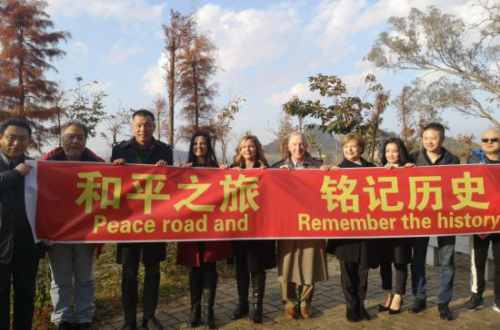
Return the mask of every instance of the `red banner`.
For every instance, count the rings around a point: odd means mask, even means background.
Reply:
[[[35,193],[27,194],[28,204],[37,206],[34,211],[37,237],[57,241],[78,242],[82,241],[97,242],[210,240],[254,238],[327,238],[421,236],[500,232],[500,165],[469,165],[389,169],[379,168],[345,169],[323,172],[319,170],[237,170],[164,168],[144,165],[119,165],[60,162],[38,162],[37,169],[27,181],[26,189]]]

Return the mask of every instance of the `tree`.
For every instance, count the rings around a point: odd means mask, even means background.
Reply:
[[[426,12],[413,8],[408,17],[393,17],[389,19],[390,31],[381,33],[366,58],[378,67],[396,70],[415,70],[443,74],[443,78],[427,87],[427,92],[435,95],[431,107],[444,109],[450,107],[463,114],[486,119],[499,128],[498,114],[500,95],[500,71],[498,39],[500,32],[500,7],[496,1],[483,1],[475,4],[481,8],[483,16],[478,22],[468,25],[462,20],[448,14],[444,14],[437,8],[433,6],[428,7]],[[485,95],[485,102],[479,101]]]
[[[397,98],[392,101],[392,105],[396,108],[398,119],[401,125],[400,135],[402,139],[406,146],[410,151],[415,149],[418,143],[417,138],[418,131],[417,124],[414,116],[417,110],[415,106],[415,101],[416,91],[409,86],[404,86],[401,93]]]
[[[193,33],[194,23],[191,16],[184,16],[180,13],[174,10],[170,10],[170,19],[168,23],[163,25],[165,40],[165,52],[167,56],[166,73],[165,79],[167,86],[169,120],[168,137],[168,141],[172,148],[174,147],[174,110],[178,95],[178,91],[180,83],[179,74],[179,70],[177,64],[179,54],[184,43],[185,43],[189,40],[189,36]]]
[[[104,122],[107,127],[107,133],[103,132],[100,133],[100,136],[106,140],[109,146],[115,145],[118,141],[118,135],[122,134],[123,130],[130,122],[131,118],[130,111],[123,110],[120,106],[118,111],[114,114],[106,115],[104,118]]]
[[[164,133],[167,137],[171,135],[169,129],[171,128],[168,124],[164,115],[166,108],[166,101],[163,97],[159,96],[158,96],[154,99],[153,104],[153,113],[155,114],[156,120],[156,127],[157,139],[160,140],[163,134],[162,132],[164,131]]]
[[[95,81],[88,83],[84,83],[84,79],[80,76],[76,76],[75,79],[77,83],[77,87],[71,91],[74,96],[74,98],[68,109],[68,118],[72,120],[78,120],[87,126],[89,130],[89,135],[95,138],[97,125],[101,122],[105,115],[103,100],[107,95],[104,91],[97,90],[99,82]]]
[[[372,103],[364,102],[359,96],[349,96],[347,92],[347,87],[338,76],[328,76],[319,74],[314,77],[309,77],[309,89],[312,91],[318,91],[321,97],[332,99],[332,104],[328,106],[323,105],[319,99],[315,101],[307,100],[305,102],[296,97],[283,105],[283,110],[290,115],[294,116],[315,118],[320,120],[320,129],[331,134],[346,134],[354,131],[364,135],[369,129],[369,124],[365,120],[368,112],[372,107]],[[373,76],[369,74],[365,82],[371,85]],[[315,124],[309,124],[305,127],[313,127]]]
[[[45,79],[45,73],[50,70],[58,71],[50,62],[65,55],[65,52],[57,48],[58,43],[66,40],[70,37],[69,33],[64,31],[50,32],[54,25],[45,11],[47,4],[43,1],[30,0],[26,1],[16,0],[3,0],[0,5],[0,69],[2,73],[0,77],[0,103],[6,107],[2,114],[3,119],[13,116],[17,116],[32,120],[46,120],[55,114],[56,110],[46,105],[53,102],[58,90],[58,83]]]
[[[228,144],[230,140],[229,135],[231,131],[231,124],[234,119],[235,115],[240,111],[241,106],[246,100],[241,96],[234,97],[230,96],[228,104],[220,110],[212,124],[215,128],[214,145],[218,139],[221,145],[222,163],[228,163],[227,152]]]
[[[367,141],[368,149],[368,157],[371,162],[374,162],[375,158],[375,154],[379,143],[378,138],[380,125],[382,124],[382,116],[386,109],[389,104],[389,93],[387,92],[379,91],[375,97],[375,101],[370,120],[370,128],[368,132],[368,137]]]
[[[214,110],[214,106],[212,102],[213,97],[217,94],[217,84],[210,84],[210,80],[216,72],[215,57],[214,52],[217,49],[209,37],[198,32],[194,32],[189,38],[187,42],[183,44],[178,60],[181,84],[179,90],[180,96],[184,102],[184,106],[182,110],[183,115],[189,124],[183,127],[183,136],[190,136],[196,131],[202,129],[214,133],[214,128],[209,125],[209,119]]]

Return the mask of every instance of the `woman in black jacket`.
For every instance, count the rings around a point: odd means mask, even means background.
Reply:
[[[407,267],[410,262],[412,257],[411,246],[411,238],[390,238],[380,240],[380,254],[381,258],[380,271],[382,282],[382,287],[385,292],[385,298],[383,303],[379,305],[379,312],[389,311],[389,314],[395,314],[399,313],[403,302],[403,297],[405,293],[408,271]],[[398,138],[389,138],[383,143],[381,157],[381,162],[383,166],[389,169],[396,167],[413,167],[414,165],[402,140]],[[392,293],[392,262],[396,270],[396,287],[395,294]]]
[[[248,297],[250,282],[251,281],[253,292],[250,319],[253,323],[262,323],[264,291],[265,293],[266,270],[276,266],[275,240],[239,240],[233,242],[233,250],[236,261],[236,277],[238,297],[238,304],[231,316],[233,320],[238,319],[249,313],[249,304]],[[248,135],[241,139],[238,146],[232,167],[241,169],[264,168],[269,166],[264,154],[262,146],[256,136]]]
[[[346,299],[346,318],[352,322],[357,322],[363,320],[369,320],[370,316],[364,306],[364,302],[366,294],[368,281],[368,274],[370,267],[377,268],[379,260],[378,247],[378,239],[331,239],[328,243],[327,252],[335,254],[340,263],[342,288]],[[337,166],[341,168],[352,168],[375,167],[375,165],[365,160],[361,156],[364,151],[365,143],[360,135],[353,133],[348,133],[342,140],[344,160]]]

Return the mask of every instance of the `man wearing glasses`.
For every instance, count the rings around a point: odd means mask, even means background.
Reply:
[[[487,259],[489,246],[491,241],[493,249],[494,262],[495,266],[494,279],[494,294],[495,298],[493,306],[493,310],[500,313],[500,233],[485,235],[473,235],[471,241],[471,287],[472,295],[466,306],[467,310],[472,312],[484,307],[482,295],[485,289],[485,267]],[[489,129],[483,133],[481,140],[481,149],[473,152],[467,163],[470,164],[500,164],[500,131],[497,129]]]

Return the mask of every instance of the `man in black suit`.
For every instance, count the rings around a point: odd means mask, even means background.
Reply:
[[[125,320],[122,330],[137,330],[136,316],[138,297],[138,285],[137,278],[139,266],[141,260],[145,268],[145,274],[143,298],[143,315],[142,328],[148,330],[163,330],[162,324],[154,317],[158,299],[160,278],[160,262],[166,259],[166,243],[128,243],[126,244],[118,244],[117,255],[117,262],[122,264],[122,304]],[[159,166],[173,165],[173,154],[171,146],[154,139],[153,134],[155,130],[155,119],[153,114],[146,110],[137,110],[132,116],[133,138],[115,145],[112,151],[111,161],[118,165],[122,165],[126,163],[145,164],[155,164]]]
[[[13,328],[17,330],[31,330],[32,324],[37,272],[42,249],[35,244],[32,230],[27,217],[24,198],[24,178],[32,168],[24,164],[25,154],[29,146],[31,138],[31,127],[24,119],[9,119],[0,126],[0,261],[0,329],[8,330],[10,326],[11,285],[14,291],[13,316]]]

